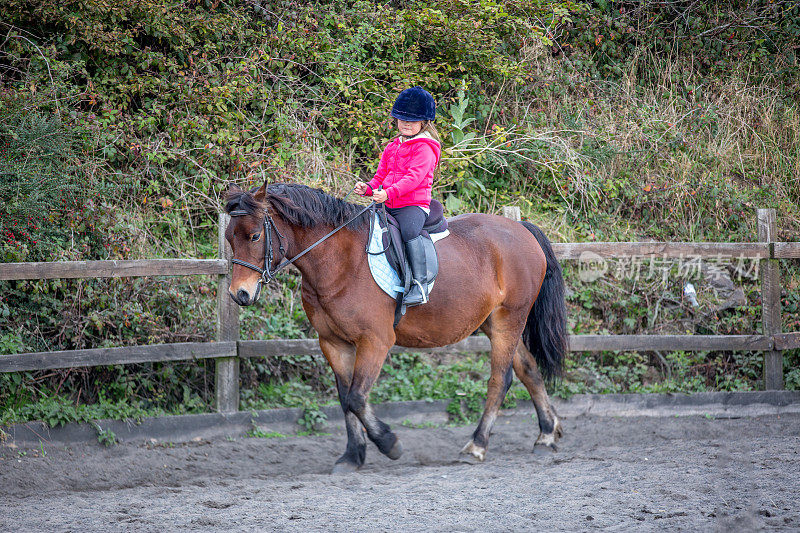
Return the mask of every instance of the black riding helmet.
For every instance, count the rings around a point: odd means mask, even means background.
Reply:
[[[428,91],[418,86],[403,90],[397,98],[392,108],[391,115],[394,118],[406,121],[433,121],[435,117],[436,104],[432,96]]]

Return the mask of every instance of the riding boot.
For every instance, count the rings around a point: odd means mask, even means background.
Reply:
[[[427,288],[427,270],[425,250],[422,236],[419,236],[405,243],[405,247],[412,273],[412,279],[411,288],[404,298],[403,303],[408,306],[418,305],[427,303],[428,299]]]

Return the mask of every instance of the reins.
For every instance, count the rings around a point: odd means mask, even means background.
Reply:
[[[374,201],[348,220],[331,231],[291,259],[285,259],[286,251],[283,244],[285,238],[279,231],[268,211],[265,209],[264,220],[264,230],[266,242],[264,264],[264,268],[236,258],[231,258],[231,263],[240,265],[256,271],[261,275],[258,285],[269,283],[274,278],[276,273],[294,262],[309,252],[336,233],[348,225],[374,206]],[[273,229],[278,239],[280,257],[284,259],[272,270],[272,264],[273,248],[271,234]],[[251,214],[244,210],[235,210],[229,213],[231,217],[242,216]],[[354,189],[344,198],[346,199]]]

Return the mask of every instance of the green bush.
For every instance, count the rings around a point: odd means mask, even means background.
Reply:
[[[31,103],[27,100],[0,100],[0,260],[5,262],[34,261],[53,258],[53,250],[66,249],[76,229],[84,246],[98,248],[98,238],[86,226],[92,222],[85,207],[89,196],[90,184],[85,183],[86,174],[81,167],[82,162],[79,153],[83,143],[57,115],[48,116],[36,109],[25,108]]]

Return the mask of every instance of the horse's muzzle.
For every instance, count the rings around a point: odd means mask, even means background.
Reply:
[[[247,290],[240,288],[235,294],[229,290],[229,294],[236,303],[241,306],[246,306],[254,304],[258,300],[260,293],[261,288],[261,284],[258,283],[254,294],[250,294]]]

